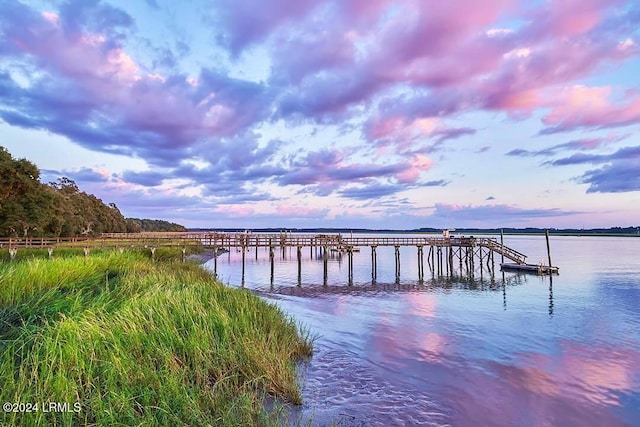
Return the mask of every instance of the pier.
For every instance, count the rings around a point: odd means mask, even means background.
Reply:
[[[396,280],[400,279],[400,250],[416,249],[418,257],[417,279],[423,281],[427,267],[431,275],[450,276],[456,274],[472,277],[478,272],[481,276],[484,272],[494,274],[496,265],[495,254],[499,255],[501,268],[543,274],[557,274],[558,267],[532,266],[526,263],[526,255],[505,245],[502,238],[463,236],[451,236],[445,231],[442,235],[406,236],[345,236],[341,234],[314,234],[234,232],[206,232],[106,233],[98,237],[50,238],[20,238],[0,239],[0,248],[9,248],[12,259],[20,248],[47,248],[50,256],[56,248],[83,248],[86,256],[92,248],[148,248],[153,256],[158,247],[182,247],[184,255],[186,246],[196,246],[212,249],[215,255],[221,250],[236,250],[242,252],[242,275],[244,280],[246,255],[254,248],[257,259],[259,247],[269,251],[271,278],[273,282],[276,250],[284,254],[287,248],[295,249],[297,259],[299,279],[302,271],[302,250],[309,250],[311,254],[319,254],[323,261],[324,283],[327,283],[328,259],[334,254],[347,257],[349,283],[353,282],[353,256],[363,248],[370,249],[372,282],[376,282],[378,257],[376,249],[380,247],[394,247]],[[217,256],[214,256],[214,274],[217,274]],[[505,258],[511,262],[505,263]]]

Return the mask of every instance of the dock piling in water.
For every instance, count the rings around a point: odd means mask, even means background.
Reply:
[[[244,280],[246,270],[246,251],[255,248],[257,260],[259,247],[269,251],[271,284],[274,280],[275,250],[280,247],[283,260],[287,259],[286,253],[289,248],[291,258],[295,246],[298,266],[298,282],[301,283],[302,253],[304,247],[309,247],[311,260],[322,255],[324,284],[327,284],[329,252],[347,253],[348,281],[352,283],[354,274],[353,253],[358,252],[360,247],[371,246],[371,282],[377,281],[377,247],[394,247],[395,278],[398,283],[401,273],[400,247],[417,247],[418,265],[417,272],[418,280],[423,280],[425,275],[424,246],[428,246],[427,263],[433,277],[443,275],[452,276],[458,274],[473,278],[474,272],[478,267],[482,278],[485,266],[493,274],[495,270],[495,253],[500,253],[503,269],[526,271],[536,271],[540,274],[557,273],[558,268],[551,265],[549,233],[545,232],[547,247],[548,265],[539,266],[526,264],[526,255],[504,245],[504,232],[500,230],[500,239],[485,237],[461,237],[425,235],[407,237],[365,236],[354,236],[344,237],[340,234],[294,234],[290,232],[277,234],[244,232],[240,233],[213,232],[143,233],[105,233],[100,238],[82,237],[68,238],[10,238],[1,243],[8,243],[11,259],[15,259],[18,248],[46,248],[53,249],[59,247],[83,248],[86,256],[92,248],[103,247],[121,248],[123,244],[127,246],[151,248],[152,258],[157,247],[177,247],[183,249],[183,257],[187,246],[213,248],[214,254],[213,274],[217,278],[217,257],[222,249],[228,249],[230,260],[232,248],[242,252],[242,276]],[[475,257],[479,258],[480,265],[476,264]],[[507,259],[512,263],[506,264]]]

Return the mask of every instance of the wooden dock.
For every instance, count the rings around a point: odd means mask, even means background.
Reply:
[[[530,273],[539,275],[554,274],[559,274],[559,268],[554,266],[550,266],[541,264],[532,264],[502,263],[501,266],[502,270],[506,271],[510,271]]]
[[[493,274],[495,270],[495,253],[501,257],[503,269],[514,268],[524,271],[529,268],[524,254],[503,244],[501,239],[485,237],[437,235],[409,236],[358,236],[337,234],[225,232],[200,232],[115,233],[105,233],[98,237],[83,236],[70,238],[18,238],[0,239],[0,249],[8,248],[13,258],[17,250],[31,248],[47,248],[51,257],[53,250],[60,248],[84,248],[86,254],[93,248],[148,248],[153,255],[157,247],[180,247],[197,246],[213,249],[214,254],[223,249],[236,249],[242,252],[242,269],[244,278],[246,252],[252,248],[261,248],[268,248],[271,264],[271,275],[273,281],[274,256],[276,249],[284,252],[286,248],[296,248],[299,278],[301,274],[302,249],[307,248],[312,252],[320,251],[324,260],[325,284],[327,276],[327,260],[332,252],[348,257],[349,282],[353,280],[353,253],[369,246],[371,253],[372,281],[376,281],[377,269],[377,247],[395,247],[396,280],[400,278],[400,248],[416,248],[418,256],[418,279],[423,280],[425,272],[425,254],[429,270],[434,275],[452,275],[456,272],[462,275],[473,276],[477,270],[482,275],[484,270]],[[214,257],[214,274],[217,274],[217,257]],[[504,263],[505,258],[513,262],[509,264]]]

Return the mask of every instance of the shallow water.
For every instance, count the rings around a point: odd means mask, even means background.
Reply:
[[[295,251],[277,252],[272,286],[268,253],[262,249],[247,254],[244,285],[275,303],[317,335],[313,358],[302,368],[303,406],[292,409],[292,423],[310,421],[312,425],[379,426],[399,425],[510,426],[640,426],[640,238],[578,237],[551,237],[552,263],[560,267],[560,275],[552,278],[501,272],[475,271],[474,280],[436,278],[427,269],[424,282],[419,282],[416,248],[401,248],[400,280],[396,282],[393,248],[378,248],[377,282],[372,284],[370,248],[354,255],[354,285],[348,285],[346,256],[329,258],[328,284],[323,287],[323,264],[319,254],[304,249],[300,286]],[[529,263],[547,262],[544,236],[506,236],[505,244],[528,255]],[[218,277],[231,286],[242,286],[241,254],[233,251],[218,258]]]

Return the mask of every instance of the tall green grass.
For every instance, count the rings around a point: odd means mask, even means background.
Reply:
[[[282,422],[278,414],[264,410],[263,399],[268,394],[284,402],[301,403],[296,380],[296,361],[312,354],[311,341],[308,335],[278,309],[246,291],[227,288],[214,281],[207,272],[195,264],[172,261],[168,255],[162,262],[150,260],[147,253],[110,251],[95,255],[48,259],[35,259],[0,263],[0,402],[64,402],[81,404],[78,412],[0,413],[0,420],[9,425],[234,425],[276,425]]]

